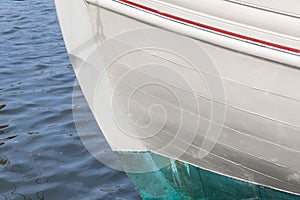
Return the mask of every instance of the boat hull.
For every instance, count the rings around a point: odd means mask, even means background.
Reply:
[[[274,195],[279,199],[287,193],[285,199],[296,198],[300,190],[300,118],[298,114],[300,110],[300,88],[299,80],[300,70],[296,64],[300,57],[262,46],[258,47],[243,41],[226,41],[233,38],[226,38],[218,45],[197,36],[199,30],[195,30],[195,35],[190,36],[166,29],[163,23],[159,28],[151,20],[147,21],[117,12],[95,3],[78,0],[57,0],[56,4],[59,18],[67,49],[79,82],[89,105],[104,135],[114,152],[151,152],[167,160],[153,172],[137,168],[139,165],[126,170],[145,198],[156,198],[154,193],[141,184],[144,177],[151,175],[168,180],[175,192],[180,190],[192,199],[226,199],[241,198],[240,187],[245,189],[245,198],[271,199],[267,195]],[[266,55],[255,55],[257,48],[262,50]],[[187,176],[187,170],[190,170],[198,176]],[[185,191],[191,184],[196,187],[190,191]],[[218,184],[211,184],[220,179],[224,182]],[[227,47],[226,43],[235,45],[232,49]],[[133,175],[136,170],[140,175]],[[176,181],[185,182],[178,185]],[[219,37],[210,33],[212,37]],[[240,46],[244,47],[239,51]]]
[[[220,175],[183,162],[173,160],[148,152],[131,153],[127,152],[118,152],[117,154],[121,157],[125,154],[137,154],[139,162],[143,163],[151,161],[155,163],[161,162],[163,158],[169,165],[159,170],[140,174],[132,173],[128,173],[128,175],[136,187],[143,198],[148,200],[159,199],[172,199],[177,200],[184,199],[189,200],[196,199],[207,200],[211,199],[216,200],[247,199],[257,199],[262,200],[277,199],[293,200],[300,199],[299,196],[290,194],[251,183]],[[124,161],[124,165],[126,166],[126,161]]]

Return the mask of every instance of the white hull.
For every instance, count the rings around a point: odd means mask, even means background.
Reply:
[[[153,1],[144,2],[149,7],[153,6],[156,10],[163,9],[173,15],[186,17],[194,21],[203,21],[224,30],[248,36],[243,39],[229,37],[168,20],[158,14],[154,15],[126,5],[126,0],[121,4],[116,1],[107,1],[57,0],[57,9],[66,45],[79,82],[94,115],[110,145],[116,151],[151,151],[168,157],[172,157],[195,166],[227,176],[291,193],[300,194],[300,52],[296,52],[300,47],[299,31],[300,19],[293,6],[286,6],[281,13],[273,7],[263,13],[257,8],[252,8],[250,15],[258,14],[278,20],[287,20],[287,30],[262,23],[252,18],[245,22],[241,21],[229,23],[234,17],[229,13],[225,16],[212,16],[214,12],[207,9],[207,13],[197,16],[185,10],[195,8],[194,12],[201,12],[201,6],[189,4],[181,11],[166,6],[165,2]],[[188,61],[167,52],[149,48],[139,49],[143,41],[135,36],[139,33],[143,34],[147,44],[157,44],[161,47],[171,46],[169,50],[177,53],[192,41],[200,46],[202,63],[197,63],[208,67],[193,68]],[[181,36],[159,29],[148,29],[154,26],[158,26],[186,36]],[[176,45],[168,44],[165,40],[169,38],[171,42],[178,38]],[[114,61],[107,70],[104,62]],[[117,59],[113,57],[122,52],[126,54]],[[160,69],[156,66],[166,66],[170,68]],[[211,66],[215,67],[216,71],[209,71]],[[126,53],[125,49],[137,51]],[[192,48],[190,54],[197,55]],[[177,77],[176,74],[182,76],[184,81]],[[155,66],[142,66],[149,63]],[[110,48],[115,45],[116,52]],[[155,109],[152,105],[161,105]],[[180,8],[180,1],[175,1]],[[226,22],[218,20],[222,17]],[[256,42],[252,38],[260,38]],[[158,69],[157,73],[150,69]],[[260,25],[255,29],[255,23]],[[171,70],[169,74],[164,70]],[[110,103],[110,96],[114,97]],[[269,42],[263,43],[264,39]]]

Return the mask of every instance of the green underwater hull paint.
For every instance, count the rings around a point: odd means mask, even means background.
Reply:
[[[118,152],[117,154],[121,161],[124,169],[126,172],[126,155],[131,154],[131,156],[135,154],[137,158],[135,161],[137,166],[153,165],[153,164],[161,162],[168,162],[169,164],[161,169],[155,171],[144,173],[127,173],[127,174],[139,192],[143,199],[148,200],[198,200],[239,200],[243,199],[260,200],[300,200],[300,196],[294,195],[257,185],[238,180],[217,174],[188,164],[167,158],[148,152]]]

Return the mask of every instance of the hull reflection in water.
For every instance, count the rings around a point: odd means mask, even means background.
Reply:
[[[296,0],[290,0],[286,3],[275,0],[271,6],[251,0],[242,2],[238,1],[205,0],[201,1],[180,1],[158,0],[152,1],[130,0],[56,0],[57,11],[67,49],[79,83],[91,110],[111,149],[118,161],[98,150],[97,140],[85,142],[86,136],[80,137],[89,151],[103,163],[120,170],[124,169],[137,187],[144,199],[299,199],[300,188],[300,92],[299,78],[300,74],[300,17],[295,10]]]

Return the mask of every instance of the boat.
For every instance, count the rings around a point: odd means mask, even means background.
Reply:
[[[116,159],[98,153],[101,146],[92,142],[84,144],[95,157],[104,158],[104,164],[124,170],[144,199],[300,199],[300,24],[300,4],[298,0],[273,0],[267,1],[247,0],[61,0],[56,0],[57,13],[66,47],[78,81],[87,103]]]

